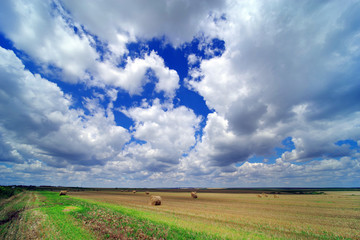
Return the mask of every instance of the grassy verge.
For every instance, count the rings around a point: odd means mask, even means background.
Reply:
[[[1,202],[0,207],[0,239],[34,239],[38,238],[37,231],[34,231],[37,227],[38,222],[39,224],[38,214],[34,214],[35,194],[28,192],[21,192]]]
[[[166,235],[166,239],[285,239],[287,238],[275,237],[261,232],[261,226],[257,232],[246,231],[230,223],[226,224],[226,226],[222,222],[220,227],[218,223],[212,223],[204,220],[204,222],[192,221],[196,219],[184,218],[179,218],[177,215],[169,213],[139,210],[130,207],[91,200],[72,197],[73,198],[83,202],[86,202],[91,205],[107,209],[120,213],[122,215],[131,217],[139,220],[153,223],[160,226],[163,226],[168,229],[169,234]],[[197,231],[192,230],[197,228]]]
[[[50,192],[23,192],[12,197],[2,204],[0,210],[0,239],[221,239],[220,237],[214,236],[185,229],[169,224],[152,221],[142,215],[141,212],[115,206],[108,206],[66,196],[59,196],[58,193]]]
[[[42,203],[38,209],[42,214],[46,216],[44,220],[40,229],[40,235],[42,239],[95,239],[93,235],[90,232],[83,228],[82,224],[76,219],[75,219],[65,211],[66,207],[73,204],[71,201],[67,201],[67,199],[62,197],[60,198],[58,194],[49,192],[51,193],[41,193],[40,202]]]
[[[269,198],[258,199],[256,195],[244,194],[202,194],[200,199],[194,200],[189,198],[189,194],[175,193],[155,193],[163,195],[164,203],[160,206],[149,206],[147,202],[148,198],[145,194],[136,194],[111,191],[105,192],[71,193],[71,196],[86,199],[89,203],[98,205],[131,216],[142,219],[146,219],[152,222],[208,234],[230,239],[322,239],[326,240],[349,239],[358,239],[359,221],[357,215],[359,205],[356,199],[341,198],[337,196],[321,195],[283,196],[279,199]],[[316,200],[321,203],[312,203]]]
[[[5,186],[0,186],[0,199],[5,199],[17,194],[21,192],[22,190],[18,188],[16,188]]]
[[[151,208],[150,211],[128,207],[92,200],[87,200],[70,196],[61,196],[56,192],[28,192],[17,194],[0,203],[0,239],[329,239],[346,239],[330,234],[318,235],[311,232],[293,232],[287,236],[288,229],[269,229],[260,224],[254,231],[245,230],[241,225],[228,221],[217,221],[191,215],[181,216],[171,212],[160,212],[158,207]]]
[[[139,211],[127,211],[121,207],[109,206],[93,202],[91,202],[66,196],[59,197],[58,195],[51,192],[44,192],[40,194],[46,198],[46,206],[41,207],[51,219],[58,219],[61,221],[54,221],[68,226],[61,226],[61,230],[69,228],[69,232],[74,227],[78,227],[87,231],[96,238],[103,239],[219,239],[219,237],[213,236],[207,234],[195,232],[158,222],[153,222],[143,217]],[[64,218],[71,219],[72,223],[68,222],[64,223]]]

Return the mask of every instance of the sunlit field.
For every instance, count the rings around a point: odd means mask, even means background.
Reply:
[[[189,192],[152,192],[148,195],[144,192],[139,192],[103,191],[71,191],[61,197],[58,191],[25,191],[17,192],[11,197],[0,199],[0,239],[207,239],[360,239],[360,192],[327,192],[323,194],[282,194],[214,193],[198,192],[198,199],[193,199]],[[157,206],[148,204],[150,195],[159,195],[162,199],[161,205]]]
[[[113,205],[106,206],[66,196],[61,196],[56,192],[34,192],[27,191],[18,194],[4,200],[0,200],[0,239],[62,239],[86,240],[93,239],[215,239],[215,237],[207,234],[189,230],[174,226],[165,223],[153,222],[143,217],[141,212]]]
[[[353,239],[360,239],[360,192],[327,192],[321,195],[306,195],[294,194],[288,195],[282,194],[276,199],[274,195],[242,194],[220,193],[198,193],[198,199],[192,199],[190,193],[174,192],[154,192],[150,194],[162,196],[162,206],[152,206],[148,204],[148,197],[143,191],[138,193],[114,191],[89,191],[87,192],[71,192],[70,196],[118,205],[125,206],[145,212],[144,216],[151,220],[170,223],[191,230],[215,234],[224,238],[236,239],[253,238],[314,239],[340,239],[344,238]]]

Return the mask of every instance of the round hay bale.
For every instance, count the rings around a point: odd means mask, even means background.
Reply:
[[[135,190],[132,191],[134,195],[136,192],[136,190]]]
[[[150,199],[149,204],[152,205],[161,205],[161,202],[162,200],[160,196],[152,196],[154,195],[150,196]]]
[[[60,192],[59,196],[63,195],[67,195],[67,193],[68,191],[63,190],[65,191],[60,191]]]
[[[191,192],[191,197],[195,199],[198,198],[197,193],[195,192]]]
[[[149,192],[148,191],[144,194],[149,195]]]
[[[257,195],[258,198],[262,198],[262,196],[261,195]]]

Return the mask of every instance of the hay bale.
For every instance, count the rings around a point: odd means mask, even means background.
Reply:
[[[152,195],[152,197],[151,195],[149,200],[151,201],[149,201],[150,205],[161,205],[161,202],[162,200],[160,196],[156,196]]]
[[[59,196],[63,195],[67,195],[67,193],[68,191],[63,190],[65,191],[60,191],[60,192]]]
[[[148,195],[149,195],[149,192],[147,190],[145,194]]]
[[[258,194],[260,195],[257,195],[258,198],[262,198],[262,195]]]
[[[132,191],[134,195],[136,192],[136,190],[135,190]]]
[[[198,198],[196,191],[192,192],[191,193],[191,197],[195,199]]]

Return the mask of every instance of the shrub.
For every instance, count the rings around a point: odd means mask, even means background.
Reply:
[[[0,198],[8,198],[22,191],[20,190],[22,189],[7,186],[0,186]]]

